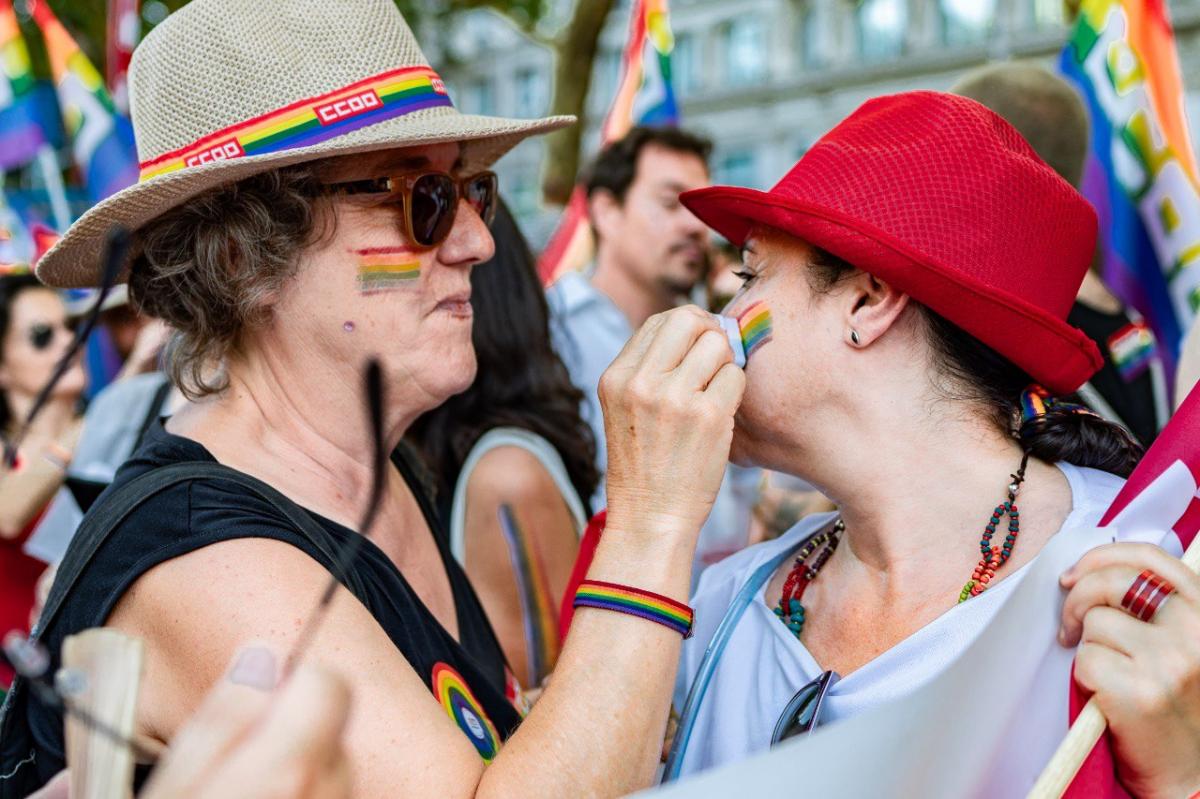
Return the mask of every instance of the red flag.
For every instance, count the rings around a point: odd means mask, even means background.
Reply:
[[[1193,390],[1134,471],[1102,520],[1101,526],[1118,523],[1134,514],[1154,514],[1164,529],[1174,530],[1181,551],[1190,546],[1200,528],[1200,499],[1197,488],[1200,483],[1200,391]],[[1117,780],[1111,737],[1107,732],[1092,750],[1064,795],[1073,799],[1103,799],[1129,796]],[[1073,680],[1070,716],[1073,721],[1089,698]]]
[[[114,104],[121,113],[127,116],[129,112],[127,81],[127,73],[133,51],[140,40],[141,32],[140,0],[109,0],[108,7],[106,70],[106,79]]]

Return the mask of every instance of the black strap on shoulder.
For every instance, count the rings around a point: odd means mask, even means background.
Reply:
[[[155,469],[105,493],[82,523],[63,558],[41,616],[32,634],[36,641],[56,618],[87,567],[101,546],[135,509],[159,493],[171,487],[190,480],[223,481],[241,486],[271,504],[322,556],[324,566],[332,571],[338,568],[338,558],[329,546],[329,536],[313,518],[292,500],[256,478],[214,462],[182,462]],[[36,752],[24,714],[29,688],[24,679],[18,676],[0,705],[0,798],[7,799],[25,796],[36,786]],[[367,595],[360,578],[352,571],[336,574],[342,583],[366,606]]]
[[[234,483],[253,492],[285,516],[293,526],[324,557],[326,568],[335,568],[337,556],[328,546],[328,536],[316,521],[293,501],[265,483],[244,473],[214,462],[183,462],[157,468],[132,480],[98,501],[93,512],[85,518],[61,562],[50,593],[33,635],[35,639],[56,619],[65,601],[100,547],[134,510],[159,493],[181,483],[193,480],[208,480]],[[350,591],[365,604],[366,592],[354,573],[337,575]]]
[[[139,428],[132,450],[136,450],[155,421],[164,415],[165,405],[173,385],[169,379],[164,379],[163,383],[156,390],[146,414]]]

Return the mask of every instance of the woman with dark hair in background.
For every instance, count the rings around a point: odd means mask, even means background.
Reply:
[[[491,230],[497,244],[495,257],[472,272],[473,338],[478,364],[478,375],[470,388],[419,419],[412,433],[434,472],[445,517],[450,523],[451,551],[464,566],[522,686],[536,687],[553,667],[559,648],[557,611],[578,551],[579,539],[589,515],[586,503],[598,484],[593,434],[579,413],[582,397],[550,343],[547,306],[531,250],[507,208],[501,203]]]
[[[61,485],[81,428],[79,401],[85,386],[85,373],[77,360],[58,383],[36,422],[20,443],[14,468],[0,470],[0,598],[0,631],[28,629],[37,579],[46,565],[23,553],[23,545],[53,495]],[[0,431],[6,441],[11,440],[72,339],[64,303],[57,292],[40,284],[33,275],[25,273],[0,276],[0,411]],[[13,675],[6,664],[0,664],[0,684],[7,686]]]

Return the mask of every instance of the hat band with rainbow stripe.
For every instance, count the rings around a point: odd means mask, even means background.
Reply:
[[[140,181],[188,168],[211,163],[311,146],[367,126],[429,108],[452,105],[444,84],[438,75],[429,67],[412,67],[389,71],[323,95],[302,100],[280,109],[208,135],[186,146],[142,163]]]

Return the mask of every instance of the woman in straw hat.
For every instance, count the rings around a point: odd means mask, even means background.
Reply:
[[[743,286],[726,313],[740,317],[750,351],[732,458],[803,477],[839,504],[838,512],[805,519],[781,538],[744,551],[705,571],[693,601],[698,625],[684,652],[676,700],[684,715],[669,772],[689,773],[727,763],[824,724],[856,715],[911,692],[944,671],[992,624],[1037,557],[1058,557],[1068,595],[1059,630],[1031,637],[1023,656],[1037,667],[1006,675],[1028,690],[1007,756],[979,793],[1023,796],[1067,730],[1072,657],[1078,683],[1095,694],[1114,731],[1120,776],[1129,790],[1147,796],[1185,796],[1200,788],[1200,582],[1178,560],[1180,541],[1173,533],[1116,534],[1145,543],[1118,543],[1096,527],[1141,453],[1122,429],[1053,397],[1079,387],[1101,364],[1093,342],[1063,321],[1091,259],[1096,233],[1095,212],[1003,119],[971,100],[925,91],[870,100],[817,143],[769,193],[719,186],[683,194],[684,204],[744,251]],[[1004,722],[986,684],[954,734]]]
[[[691,627],[685,600],[695,539],[720,482],[743,378],[714,319],[695,309],[655,319],[632,341],[602,389],[611,423],[609,536],[590,574],[600,580],[561,654],[552,683],[528,717],[479,602],[449,553],[415,468],[398,448],[387,466],[369,542],[356,532],[371,493],[374,441],[361,390],[364,363],[376,356],[384,376],[383,446],[395,448],[412,420],[470,385],[476,369],[471,340],[470,268],[494,254],[487,226],[497,195],[489,164],[524,137],[567,125],[569,118],[521,122],[459,114],[391,1],[194,0],[152,31],[132,59],[130,86],[143,180],[88,212],[39,263],[39,278],[55,286],[95,285],[100,279],[102,243],[114,225],[134,231],[133,254],[125,273],[135,304],[176,329],[171,368],[174,381],[196,401],[150,433],[72,541],[36,635],[56,661],[64,636],[102,623],[144,640],[146,664],[136,719],[137,735],[169,743],[240,644],[257,639],[278,655],[318,662],[347,679],[356,699],[346,738],[356,796],[517,796],[618,795],[648,784],[657,765],[681,639]],[[5,704],[0,789],[8,796],[45,781],[63,766],[63,715],[19,683]],[[341,581],[308,647],[302,639],[331,573]]]

